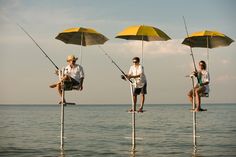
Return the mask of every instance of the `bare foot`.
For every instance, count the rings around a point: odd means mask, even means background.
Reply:
[[[133,112],[133,109],[129,109],[128,112]],[[136,111],[135,109],[134,112]]]
[[[64,106],[66,106],[66,101],[64,99]],[[59,101],[61,102],[57,103],[61,105],[62,103],[62,101]]]
[[[48,87],[53,88],[57,87],[57,84],[53,84]]]
[[[138,111],[138,112],[143,113],[143,109],[141,107]]]
[[[207,111],[207,109],[198,108],[200,109],[196,108],[194,111],[194,112],[198,112]]]
[[[200,108],[199,111],[207,111],[207,109]]]

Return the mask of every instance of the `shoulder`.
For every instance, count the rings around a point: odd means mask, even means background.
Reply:
[[[81,65],[77,64],[76,63],[76,68],[79,69],[83,69],[83,67]]]
[[[78,64],[75,64],[75,67],[82,67]]]
[[[144,70],[144,66],[143,66],[140,64],[138,68],[141,70]]]
[[[131,64],[130,69],[134,69],[135,67],[136,66],[132,65]]]
[[[208,72],[209,71],[205,70],[200,71],[204,74],[208,74]]]
[[[64,67],[62,67],[66,69],[71,68],[70,65],[67,65]]]
[[[136,65],[131,65],[130,68],[134,68],[135,66]]]
[[[201,70],[202,75],[209,76],[209,72],[207,70],[203,70],[202,72]]]

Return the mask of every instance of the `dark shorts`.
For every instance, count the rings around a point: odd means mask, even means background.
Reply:
[[[134,88],[133,96],[139,95],[142,94],[147,94],[147,84],[146,82],[142,88]]]
[[[77,85],[81,84],[74,79],[70,77],[69,79],[64,81],[64,89],[67,90],[72,90],[74,86],[79,86]]]

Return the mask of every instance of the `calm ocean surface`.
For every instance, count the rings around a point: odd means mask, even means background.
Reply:
[[[193,157],[209,157],[236,156],[236,104],[213,104],[203,106],[208,108],[208,112],[197,113],[197,134],[201,137],[197,138],[198,148],[197,152],[193,154],[192,139],[192,114],[189,110],[191,105],[146,105],[144,110],[148,110],[141,114],[136,114],[136,129],[137,143],[136,148],[137,152],[134,154],[130,154],[131,144],[131,114],[125,111],[131,106],[125,105],[87,105],[65,106],[65,152],[60,151],[60,105],[0,105],[0,156],[13,157],[54,157],[59,156],[74,157],[79,156],[84,157],[88,156],[101,157],[109,156],[110,157]]]

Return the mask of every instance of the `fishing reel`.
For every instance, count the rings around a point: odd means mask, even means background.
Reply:
[[[123,75],[121,75],[121,79],[125,80],[126,82],[126,77]]]

